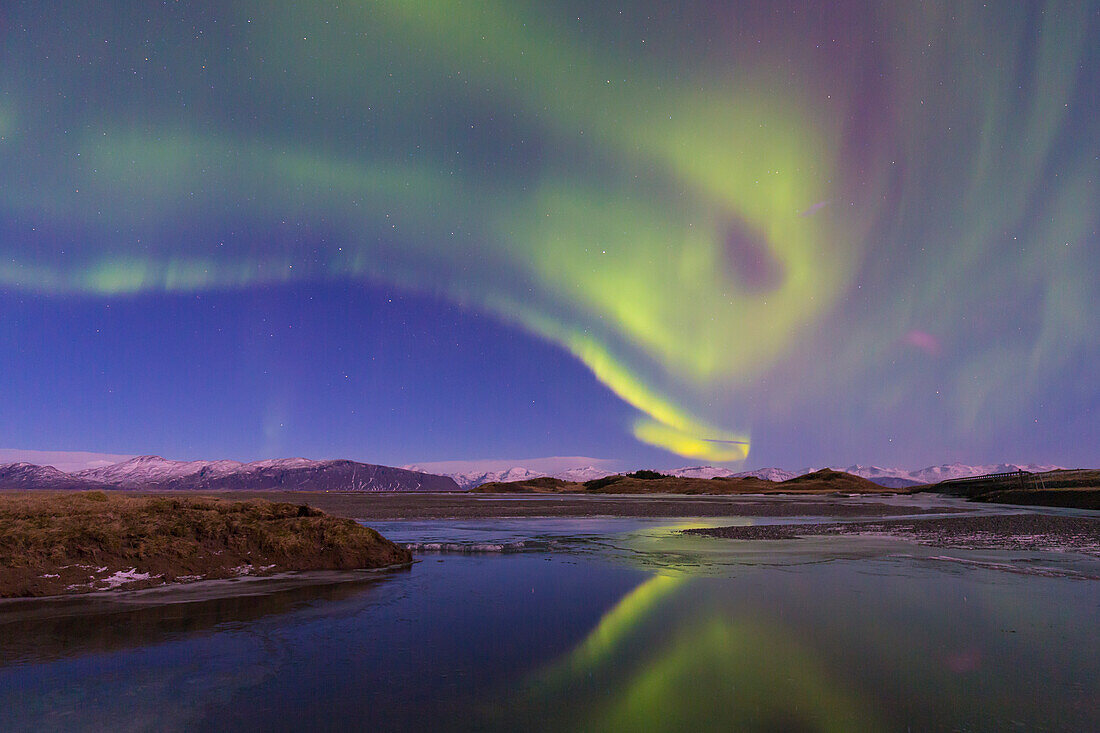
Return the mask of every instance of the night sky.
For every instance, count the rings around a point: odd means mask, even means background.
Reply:
[[[8,2],[0,15],[0,447],[160,454],[173,458],[347,457],[390,465],[433,460],[578,455],[617,459],[625,466],[879,464],[914,467],[943,462],[1039,461],[1072,466],[1100,464],[1100,2],[460,2]]]

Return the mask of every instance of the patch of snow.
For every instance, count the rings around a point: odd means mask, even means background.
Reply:
[[[115,588],[128,583],[147,580],[156,577],[161,577],[160,575],[154,576],[149,573],[140,573],[136,571],[136,567],[129,570],[123,571],[117,571],[112,575],[104,578],[98,579],[98,582],[105,584],[108,588]]]
[[[404,546],[413,552],[474,553],[498,553],[522,551],[528,548],[527,542],[520,541],[512,543],[469,543],[471,544],[446,542],[409,543]]]
[[[297,457],[298,458],[272,459],[252,462],[247,464],[243,464],[244,470],[255,470],[272,469],[283,470],[297,468],[305,468],[320,463],[326,463],[326,461],[315,461],[308,459]]]

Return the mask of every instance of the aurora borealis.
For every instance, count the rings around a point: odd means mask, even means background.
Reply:
[[[587,369],[571,379],[595,381],[630,408],[627,423],[601,451],[662,462],[750,460],[783,464],[840,461],[920,463],[967,456],[1085,463],[1096,461],[1100,290],[1100,2],[792,3],[434,2],[71,4],[6,3],[0,14],[0,292],[22,303],[74,303],[89,312],[113,302],[145,303],[143,318],[171,321],[165,298],[246,293],[257,302],[359,286],[408,292],[407,313],[352,312],[347,319],[367,339],[390,323],[452,303],[500,339],[544,339],[557,353],[550,370],[574,359]],[[65,354],[66,322],[46,323],[26,306],[0,313],[1,378],[37,368],[17,355],[29,330],[50,329],[34,359]],[[573,412],[535,430],[498,420],[478,422],[481,455],[494,455],[501,432],[530,431],[531,454],[591,454],[567,439],[583,416]],[[285,367],[301,382],[255,398],[267,408],[226,415],[227,434],[246,433],[315,397],[309,368]],[[351,429],[366,443],[410,416],[357,416],[313,428],[312,444]],[[0,422],[0,439],[20,444],[28,410],[50,410],[46,393],[0,397],[23,408]],[[454,458],[459,446],[437,435],[402,460]],[[468,389],[494,377],[469,364],[457,366],[456,388]],[[213,376],[178,377],[200,396]],[[363,389],[368,405],[389,382],[378,378]],[[452,425],[457,415],[419,414],[415,419]],[[102,450],[147,452],[146,445],[111,445]],[[279,448],[304,451],[291,435]],[[440,414],[458,409],[441,395]],[[234,451],[260,450],[245,440]]]

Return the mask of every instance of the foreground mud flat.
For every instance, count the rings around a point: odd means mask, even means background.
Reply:
[[[113,492],[96,491],[75,493],[0,493],[0,598],[58,595],[120,589],[131,590],[166,584],[277,573],[283,571],[372,569],[411,562],[411,554],[372,530],[346,518],[332,516],[303,504],[280,503],[257,499],[242,501],[208,497],[136,496]]]

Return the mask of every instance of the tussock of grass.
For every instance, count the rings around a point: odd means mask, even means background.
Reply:
[[[78,493],[38,493],[0,494],[0,597],[36,596],[97,590],[109,586],[107,579],[121,571],[150,577],[123,583],[127,589],[177,581],[292,570],[377,568],[411,561],[411,553],[349,519],[333,517],[303,505],[256,500],[227,501],[214,498],[140,497],[94,491]]]

